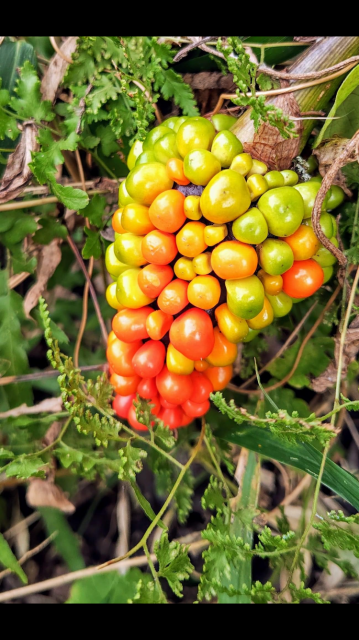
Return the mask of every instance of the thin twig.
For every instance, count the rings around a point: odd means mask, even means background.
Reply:
[[[13,384],[28,383],[39,381],[45,379],[50,379],[59,377],[58,371],[49,370],[20,376],[12,376],[4,378],[0,378],[0,387],[11,385]],[[106,372],[108,367],[107,363],[102,365],[95,365],[79,368],[80,373],[101,372]]]
[[[39,521],[41,517],[40,513],[35,512],[27,518],[21,521],[15,525],[2,535],[8,541],[17,536],[25,529],[28,529],[32,525]]]
[[[358,449],[359,449],[359,433],[354,421],[348,411],[346,411],[345,414],[345,421],[351,434],[354,441]]]
[[[34,557],[40,553],[46,548],[55,540],[58,535],[58,532],[54,532],[51,536],[35,548],[27,552],[18,562],[22,566],[29,560]],[[0,581],[13,573],[10,569],[0,572]]]
[[[65,55],[61,49],[57,44],[55,37],[51,36],[49,37],[51,44],[58,55],[65,61],[69,64],[72,64],[73,60],[69,57]]]
[[[45,198],[40,198],[33,200],[9,203],[0,205],[0,212],[10,211],[14,211],[38,207],[50,204],[56,204],[60,202],[58,198],[50,196]],[[88,195],[91,196],[99,194],[100,195],[104,195],[110,192],[108,189],[102,189],[98,190],[93,190],[88,192]]]
[[[193,50],[200,47],[213,40],[217,36],[212,36],[210,37],[206,37],[191,43],[180,51],[174,58],[174,64],[180,61],[184,58]],[[220,52],[210,50],[214,55],[219,54],[221,58],[225,57]]]
[[[264,73],[270,76],[281,79],[290,81],[314,79],[323,77],[347,67],[352,64],[357,64],[359,61],[359,56],[354,56],[333,66],[319,71],[300,74],[290,73],[283,71],[279,71],[270,67],[266,65],[260,65],[258,69],[258,73]]]
[[[97,295],[86,267],[81,255],[76,245],[71,238],[70,234],[68,234],[67,240],[73,252],[84,275],[89,286],[90,293],[92,298],[93,302],[100,326],[103,340],[106,347],[108,343],[108,334],[106,326],[102,316],[100,307],[98,302]]]

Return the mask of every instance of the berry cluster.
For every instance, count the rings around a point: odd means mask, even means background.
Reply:
[[[292,171],[268,171],[267,166],[243,152],[242,144],[229,129],[233,118],[217,115],[211,122],[203,118],[172,118],[151,131],[144,143],[136,142],[128,157],[129,175],[120,187],[119,210],[112,216],[116,240],[108,249],[106,259],[108,271],[114,280],[107,292],[108,303],[118,312],[114,319],[107,354],[112,374],[111,380],[116,392],[114,410],[137,430],[147,429],[137,421],[133,402],[137,395],[153,404],[153,414],[173,429],[185,426],[208,412],[211,392],[224,390],[232,378],[239,344],[251,341],[277,318],[287,316],[295,303],[316,293],[333,275],[335,259],[319,242],[312,228],[311,214],[320,186],[320,177],[300,185],[298,175]],[[329,213],[343,202],[344,192],[338,187],[333,187],[324,202],[321,224],[324,233],[335,245],[337,233],[336,219]]]

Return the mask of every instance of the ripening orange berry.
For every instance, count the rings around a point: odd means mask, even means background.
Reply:
[[[168,332],[169,332],[174,320],[173,316],[159,310],[160,311],[155,311],[148,316],[146,323],[146,327],[148,335],[152,340],[162,340]]]
[[[167,163],[167,172],[170,179],[177,184],[181,186],[186,186],[190,184],[190,180],[187,179],[184,172],[184,164],[182,160],[176,158],[172,158]]]
[[[310,226],[301,225],[297,231],[292,236],[284,238],[283,239],[291,248],[293,252],[295,261],[304,261],[313,258],[319,249],[321,244],[314,231]]]
[[[145,267],[140,273],[138,277],[138,284],[142,292],[151,299],[156,299],[167,285],[171,282],[174,276],[173,270],[170,266],[164,265],[163,266],[151,264]]]
[[[181,280],[174,280],[164,289],[158,299],[158,305],[161,311],[169,315],[174,316],[182,312],[188,305],[188,282]]]
[[[122,223],[123,208],[119,208],[113,215],[112,220],[112,226],[115,232],[119,234],[123,234],[128,232],[123,228]]]
[[[176,238],[178,250],[184,257],[194,258],[205,252],[208,247],[207,246],[204,239],[204,234],[206,226],[205,224],[198,222],[190,222],[185,225],[178,234]]]
[[[213,367],[226,367],[232,365],[236,360],[238,353],[238,346],[228,341],[226,337],[220,332],[219,328],[215,328],[214,333],[215,341],[215,345],[213,350],[211,354],[207,359],[208,364]]]
[[[145,261],[151,264],[162,266],[170,264],[176,257],[178,252],[176,242],[176,236],[172,234],[159,231],[153,231],[144,238],[142,242],[142,253]]]
[[[247,278],[254,275],[258,266],[258,257],[256,251],[252,246],[236,241],[229,241],[219,245],[213,250],[212,257],[212,266],[217,276],[225,280],[234,280]]]
[[[204,374],[212,384],[214,392],[223,391],[231,381],[233,377],[233,366],[229,366],[225,367],[213,367],[204,372]]]
[[[185,223],[187,219],[184,210],[185,197],[181,192],[174,190],[170,190],[159,195],[151,206],[149,212],[150,222],[159,230],[168,233],[176,233]]]
[[[207,275],[209,276],[200,276],[191,281],[188,288],[188,300],[193,306],[206,311],[214,308],[219,302],[221,295],[221,287],[217,278]]]

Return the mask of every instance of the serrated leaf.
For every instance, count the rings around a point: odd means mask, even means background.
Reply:
[[[115,134],[110,126],[100,125],[96,130],[96,135],[100,138],[101,150],[105,157],[109,157],[115,153],[119,151],[120,148],[117,141]]]
[[[147,453],[145,451],[132,447],[130,443],[128,443],[127,446],[119,451],[120,460],[121,468],[120,466],[119,478],[120,480],[127,481],[131,483],[136,481],[136,476],[142,471],[143,467],[143,460],[147,457]]]
[[[40,184],[52,183],[56,183],[55,179],[58,166],[64,164],[64,158],[61,151],[76,151],[79,140],[79,136],[74,132],[70,134],[67,138],[56,141],[53,138],[49,130],[40,129],[38,136],[38,140],[41,148],[39,152],[33,153],[32,161],[29,166]]]
[[[84,456],[84,453],[78,450],[66,448],[62,449],[55,449],[54,453],[61,463],[64,468],[67,469],[71,468],[75,464],[81,464]]]
[[[71,605],[108,604],[126,604],[135,598],[139,581],[146,578],[139,569],[133,569],[124,575],[119,575],[116,571],[112,573],[93,576],[77,582],[72,586],[70,598],[67,603]]]
[[[51,182],[51,188],[53,193],[59,200],[64,206],[70,210],[78,211],[83,209],[87,207],[89,203],[89,198],[87,194],[83,191],[69,186],[65,187],[55,182]]]
[[[167,604],[167,601],[163,592],[158,584],[154,582],[150,581],[148,576],[143,576],[139,582],[137,586],[136,593],[134,597],[128,601],[128,604],[149,605],[160,605]]]
[[[44,479],[46,475],[43,469],[45,465],[41,459],[37,458],[30,458],[26,459],[21,457],[12,462],[6,470],[6,474],[8,478],[16,478],[22,480],[26,480],[33,477],[36,478],[40,478]]]
[[[317,378],[326,370],[332,359],[334,354],[334,342],[332,338],[327,338],[319,335],[311,340],[305,349],[298,367],[294,375],[289,382],[293,387],[298,388],[309,387],[311,383],[311,378]],[[268,369],[272,376],[279,380],[283,380],[285,376],[289,374],[293,368],[301,345],[298,341],[295,345],[286,351],[285,355],[280,358],[271,366]]]
[[[172,69],[168,69],[163,71],[157,80],[155,87],[156,90],[160,90],[165,100],[174,99],[176,105],[182,109],[184,115],[193,116],[197,116],[199,112],[198,111],[197,104],[191,88],[183,80],[183,78]]]
[[[22,569],[16,558],[13,554],[8,544],[2,535],[0,533],[0,562],[4,567],[17,575],[21,580],[24,584],[28,584],[28,580],[26,575]]]
[[[84,231],[87,237],[86,243],[83,249],[82,254],[85,261],[91,258],[99,259],[101,257],[102,253],[101,236],[99,232],[93,230],[86,227]]]
[[[6,90],[1,88],[1,84],[2,82],[0,77],[0,140],[4,140],[6,137],[12,140],[16,140],[20,133],[17,124],[16,118],[9,115],[3,111],[2,107],[8,107],[10,100],[10,93]]]
[[[33,237],[34,242],[37,244],[46,245],[51,243],[55,239],[59,238],[63,240],[67,239],[68,232],[65,226],[58,220],[54,218],[50,217],[45,217],[39,219],[38,224],[42,227],[37,230]]]
[[[185,547],[176,542],[169,543],[168,534],[163,534],[160,541],[155,544],[155,551],[159,564],[159,577],[166,579],[170,587],[177,597],[183,598],[183,587],[182,582],[189,579],[194,569],[188,555],[188,547]]]
[[[81,215],[87,218],[91,224],[99,229],[103,229],[104,225],[104,221],[105,209],[107,205],[106,198],[96,194],[90,201],[87,207],[81,211]]]
[[[40,88],[41,84],[36,71],[30,62],[26,61],[20,72],[20,76],[15,91],[18,97],[12,97],[10,104],[11,108],[21,117],[29,120],[33,119],[39,124],[43,121],[50,122],[56,117],[52,110],[52,105],[50,101],[42,101]]]

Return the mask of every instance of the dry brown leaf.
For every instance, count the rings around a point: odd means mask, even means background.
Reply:
[[[72,515],[75,511],[75,507],[67,498],[62,490],[57,486],[51,482],[38,479],[33,479],[30,483],[27,492],[27,504],[34,509],[46,507],[57,509],[68,515]]]
[[[17,418],[26,415],[38,415],[42,413],[60,413],[63,408],[63,402],[61,397],[57,398],[52,398],[48,399],[33,407],[29,407],[25,404],[15,409],[9,411],[5,413],[0,413],[0,419]]]
[[[259,130],[254,136],[253,142],[247,142],[244,146],[246,152],[251,154],[255,158],[267,164],[270,169],[279,171],[287,169],[291,166],[293,158],[299,155],[301,140],[303,129],[303,122],[300,120],[295,120],[295,132],[298,137],[290,139],[284,139],[278,129],[266,123],[261,126]],[[276,98],[275,102],[275,106],[283,110],[284,114],[300,119],[301,113],[294,94],[285,94]]]
[[[359,352],[359,315],[349,327],[347,334],[343,360],[343,378],[345,378],[347,374],[349,366],[356,358]],[[335,363],[331,363],[325,372],[320,377],[313,381],[312,388],[318,393],[324,393],[336,384],[338,373],[338,365],[340,354],[340,336],[335,339],[336,344],[335,355]]]
[[[313,151],[313,155],[315,155],[318,161],[320,174],[324,177],[333,164],[346,147],[350,141],[347,139],[337,138],[323,144]],[[345,177],[340,169],[333,183],[343,188],[348,197],[353,196],[352,191],[348,188]],[[353,161],[359,158],[357,157],[353,157]]]
[[[225,76],[219,72],[201,72],[196,74],[185,74],[183,78],[185,82],[191,86],[193,90],[219,89],[227,93],[235,90],[235,85],[231,74]]]
[[[5,203],[16,198],[21,194],[32,178],[32,173],[28,165],[32,159],[32,152],[38,151],[39,147],[37,140],[37,134],[38,130],[36,125],[32,123],[25,123],[23,126],[22,137],[14,153],[10,155],[6,170],[0,188],[0,204]]]
[[[29,291],[26,296],[24,302],[24,308],[26,316],[29,317],[31,312],[38,303],[39,300],[45,291],[48,282],[61,262],[62,256],[60,245],[62,241],[58,239],[55,239],[48,245],[43,248],[39,258],[39,262],[37,272],[37,282]]]
[[[43,78],[41,86],[41,92],[44,100],[49,100],[52,102],[55,100],[59,87],[65,75],[69,65],[67,61],[57,53],[53,58]],[[76,50],[78,36],[70,36],[62,46],[61,50],[65,57],[70,58]]]

